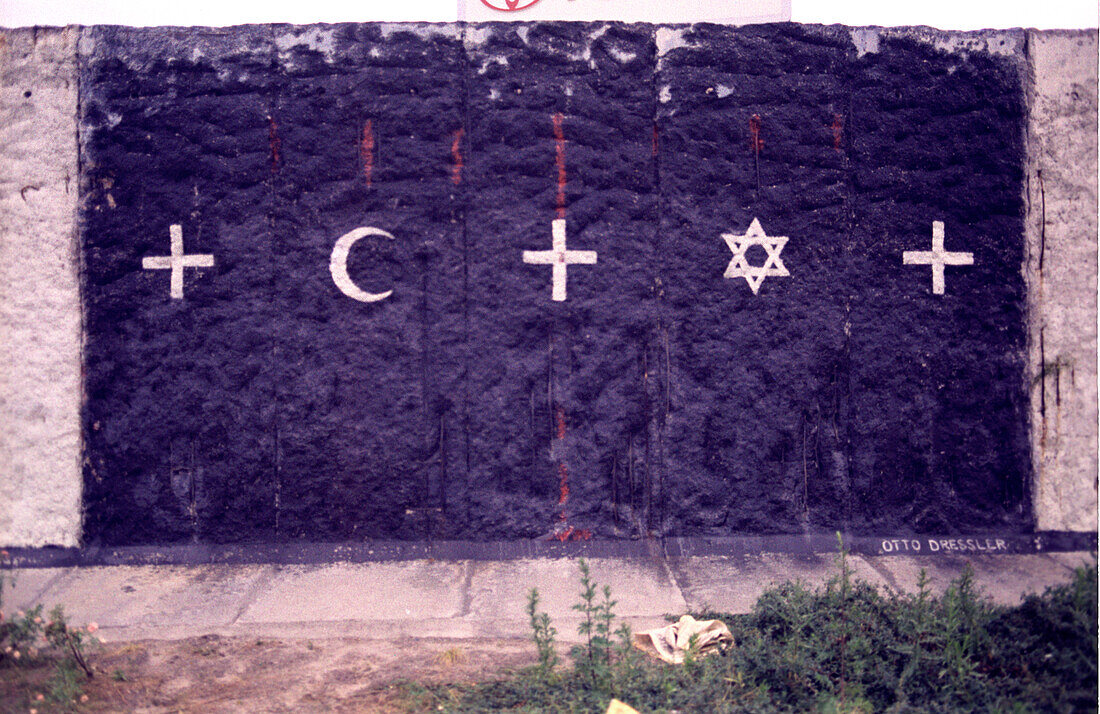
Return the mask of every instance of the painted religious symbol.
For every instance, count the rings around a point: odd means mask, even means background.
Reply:
[[[566,250],[566,220],[559,218],[552,221],[552,249],[545,251],[523,251],[523,263],[552,266],[552,301],[565,301],[567,294],[567,265],[572,264],[597,264],[597,252],[588,250]]]
[[[182,228],[180,224],[172,224],[170,228],[170,256],[152,256],[143,258],[142,265],[144,270],[157,269],[170,269],[170,299],[183,299],[184,295],[183,282],[183,274],[184,268],[214,267],[214,256],[210,254],[200,254],[184,255]]]
[[[330,259],[330,272],[334,282],[343,294],[356,300],[364,302],[376,302],[386,299],[393,293],[393,289],[378,293],[367,292],[358,287],[350,278],[347,268],[348,255],[353,245],[362,238],[373,235],[395,240],[394,236],[383,230],[372,227],[359,227],[347,233],[339,238],[334,247]]]
[[[954,265],[958,266],[973,265],[974,261],[972,252],[947,252],[944,247],[944,222],[933,221],[932,251],[903,251],[903,265],[932,265],[933,294],[940,295],[945,294],[945,265]]]
[[[786,277],[790,275],[779,256],[789,238],[784,236],[767,236],[758,220],[755,216],[749,228],[744,235],[721,234],[733,254],[733,256],[724,273],[724,278],[745,278],[755,296],[766,277]],[[765,250],[767,256],[762,266],[754,266],[749,263],[746,252],[751,246],[760,246]]]

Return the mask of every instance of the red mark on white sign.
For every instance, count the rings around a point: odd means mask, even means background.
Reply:
[[[491,9],[506,12],[522,10],[535,4],[540,0],[481,0],[482,4]]]

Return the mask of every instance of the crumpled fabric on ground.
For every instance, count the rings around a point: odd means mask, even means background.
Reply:
[[[681,664],[688,649],[692,636],[697,636],[696,645],[698,655],[702,656],[723,650],[734,643],[734,639],[726,624],[718,620],[699,621],[689,615],[684,615],[675,623],[662,628],[636,633],[633,638],[634,646],[650,655],[672,664]]]
[[[638,711],[617,699],[612,699],[609,704],[606,714],[640,714]]]

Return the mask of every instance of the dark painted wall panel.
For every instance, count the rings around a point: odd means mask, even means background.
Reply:
[[[858,525],[867,528],[911,528],[920,532],[1027,524],[1029,464],[1024,367],[1026,350],[1023,217],[1024,102],[1018,69],[1011,57],[951,54],[908,39],[884,39],[878,51],[854,59],[851,120],[855,222],[852,257],[861,274],[852,307],[853,479]],[[931,265],[903,265],[904,251],[930,251],[936,221],[944,223],[944,250],[972,254],[973,265],[945,266],[943,294],[934,294]]]
[[[86,539],[106,543],[264,540],[590,538],[857,530],[968,531],[1029,525],[1021,202],[1023,94],[1015,58],[944,51],[908,40],[883,38],[876,52],[857,51],[846,29],[790,25],[734,27],[561,24],[272,26],[223,30],[90,28],[82,58],[83,239],[86,324]],[[933,294],[930,265],[904,265],[903,252],[930,250],[933,220],[945,223],[945,250],[973,252],[973,266],[947,266],[945,295]],[[170,269],[143,269],[143,258],[168,255],[170,225],[180,225],[186,254],[213,255],[213,267],[184,267],[181,299],[170,297]],[[573,255],[561,300],[554,300],[551,264],[525,262],[524,251],[548,252],[559,219]],[[343,290],[329,269],[336,240],[366,226],[389,233],[363,236],[349,249]],[[774,262],[755,293],[745,277],[770,259]],[[356,289],[391,295],[370,303],[347,296]],[[754,218],[766,234],[750,245]]]
[[[642,531],[653,500],[654,454],[646,445],[649,407],[647,365],[654,353],[654,248],[656,196],[652,139],[653,98],[650,86],[654,48],[651,27],[589,24],[487,25],[467,28],[470,148],[468,198],[470,372],[471,526],[477,536],[514,537],[636,534]],[[554,220],[564,219],[567,250],[596,252],[596,264],[568,264],[563,300],[553,300],[551,265],[524,263],[524,251],[550,251]]]
[[[847,497],[848,379],[847,302],[858,278],[849,256],[850,215],[847,152],[835,144],[832,125],[845,114],[849,98],[846,80],[847,34],[815,28],[736,28],[707,25],[681,29],[679,45],[661,58],[656,79],[659,103],[663,320],[669,329],[669,413],[667,429],[670,531],[691,535],[736,532],[792,532],[843,523]],[[745,236],[756,219],[766,236],[785,237],[786,243],[735,240],[747,263],[736,267],[758,279],[752,269],[770,269],[754,287],[746,277],[724,277],[736,254],[722,235]]]
[[[271,173],[274,193],[276,341],[280,504],[279,536],[333,540],[386,536],[412,538],[426,536],[418,508],[443,508],[451,482],[464,482],[465,466],[460,416],[464,294],[463,229],[453,180],[452,138],[462,127],[463,56],[457,27],[421,26],[416,33],[366,25],[274,29],[281,71],[272,129],[281,157]],[[362,291],[391,296],[370,303],[353,299],[339,289],[330,271],[330,258],[339,237],[363,226],[391,234],[367,236],[352,244],[347,259],[348,279]]]
[[[82,58],[82,166],[85,330],[85,536],[87,542],[133,543],[273,537],[275,521],[272,360],[272,256],[265,180],[268,174],[267,106],[274,81],[264,31],[152,30],[95,27],[86,32],[94,50]],[[144,257],[169,255],[172,224],[181,226],[184,253],[215,255],[214,268],[183,268],[183,299],[171,299],[169,269],[142,269]]]

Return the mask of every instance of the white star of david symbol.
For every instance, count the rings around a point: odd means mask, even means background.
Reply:
[[[790,275],[779,256],[789,237],[783,236],[767,236],[755,216],[745,235],[721,234],[734,255],[724,273],[725,278],[745,278],[754,295],[758,293],[759,287],[766,277],[786,277]],[[746,255],[747,249],[755,245],[763,247],[767,253],[767,258],[762,266],[749,265]]]

